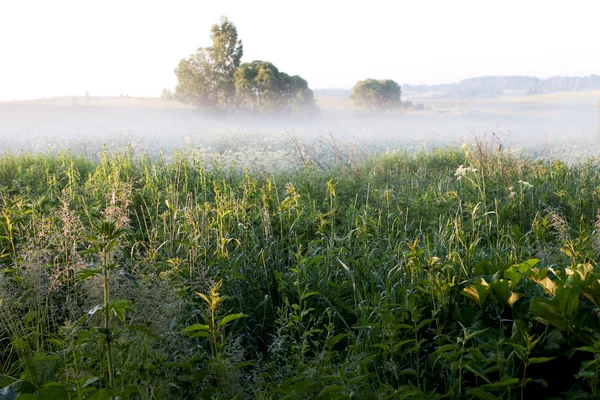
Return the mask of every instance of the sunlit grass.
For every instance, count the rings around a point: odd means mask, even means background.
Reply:
[[[133,399],[230,398],[527,398],[534,396],[596,396],[600,370],[594,361],[599,353],[600,274],[595,267],[599,254],[600,165],[593,160],[572,164],[523,158],[508,153],[495,141],[478,140],[461,148],[363,153],[325,137],[318,144],[297,141],[284,151],[290,169],[267,169],[268,160],[211,159],[194,150],[154,156],[132,151],[99,154],[95,160],[70,153],[5,155],[0,158],[0,299],[0,368],[6,393],[33,393],[40,398],[129,398]]]

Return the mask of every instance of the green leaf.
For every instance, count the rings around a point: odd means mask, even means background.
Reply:
[[[551,301],[542,297],[536,297],[531,300],[529,309],[535,319],[547,325],[552,325],[564,331],[568,326],[568,321]]]
[[[334,346],[346,337],[347,337],[347,334],[339,334],[332,337],[328,337],[327,340],[327,347],[328,345],[330,349],[331,348]]]
[[[23,318],[25,325],[29,325],[35,318],[37,316],[36,312],[30,311],[32,312],[27,313]]]
[[[396,350],[397,350],[403,346],[407,344],[411,343],[415,341],[415,339],[407,339],[402,341],[401,341],[394,344],[393,349]]]
[[[434,354],[438,353],[442,353],[456,350],[458,346],[455,344],[449,344],[439,347],[434,353]]]
[[[78,279],[83,280],[87,279],[100,274],[102,273],[102,269],[100,268],[87,268],[89,269],[85,269],[78,272],[77,277]]]
[[[239,369],[241,369],[248,366],[253,366],[256,364],[252,362],[240,362],[236,364],[235,364],[228,369],[228,371],[235,371]]]
[[[512,288],[515,288],[516,286],[524,276],[527,276],[531,269],[541,261],[538,259],[530,259],[521,263],[513,265],[504,272],[504,277],[511,280],[512,284]]]
[[[333,384],[326,387],[321,391],[317,397],[317,398],[321,398],[326,395],[329,394],[336,392],[338,392],[344,388],[342,386],[337,384]]]
[[[473,373],[480,378],[489,383],[489,379],[485,376],[485,373],[483,369],[478,365],[474,363],[471,363],[467,362],[464,367]]]
[[[16,269],[9,268],[5,268],[1,270],[0,271],[0,272],[9,275],[14,274],[16,273]],[[11,255],[9,254],[4,255],[7,257]]]
[[[468,394],[477,398],[483,399],[486,400],[497,400],[496,396],[491,394],[480,388],[472,388],[468,390]]]
[[[210,330],[210,327],[207,325],[198,323],[187,327],[182,330],[181,329],[181,333],[185,333],[199,331],[206,331]]]
[[[483,278],[479,278],[477,282],[464,288],[461,292],[462,294],[470,299],[475,302],[478,306],[482,308],[485,301],[491,292],[492,289],[489,285]]]
[[[227,325],[229,323],[235,320],[245,317],[247,317],[247,314],[238,313],[236,314],[231,314],[226,316],[222,319],[219,321],[218,325],[219,327],[223,327]]]
[[[359,364],[364,368],[369,364],[370,364],[372,360],[373,360],[379,356],[379,353],[377,352],[364,357],[364,358],[359,361]]]
[[[384,350],[385,351],[389,351],[391,347],[390,346],[390,345],[383,343],[378,343],[371,346],[373,347],[380,348]]]
[[[349,380],[348,379],[348,384],[351,385],[355,385],[363,381],[376,376],[374,373],[367,373],[369,374],[361,375],[357,376]]]
[[[46,362],[55,361],[59,361],[61,360],[60,356],[56,355],[46,355],[42,356],[35,356],[34,359],[39,362]]]
[[[529,364],[538,364],[547,362],[557,357],[531,357],[533,358],[529,358]]]
[[[430,319],[426,319],[422,321],[416,326],[416,330],[418,331],[419,330],[425,326],[435,321],[435,319],[431,318]]]
[[[131,302],[127,300],[123,300],[119,299],[112,302],[111,303],[109,307],[110,307],[115,315],[123,322],[125,322],[125,311],[131,310]]]
[[[82,384],[82,388],[84,388],[93,384],[99,380],[99,378],[97,377],[94,377],[87,379],[83,385]]]
[[[594,347],[590,346],[582,346],[584,347],[579,347],[574,350],[581,351],[592,353],[596,353],[596,351]]]
[[[301,299],[304,300],[314,295],[318,295],[320,293],[315,291],[311,291],[302,295]]]
[[[512,307],[515,302],[519,299],[519,295],[517,293],[513,293],[510,289],[510,281],[504,279],[500,279],[491,283],[490,286],[492,287],[495,297],[502,303],[511,307]]]
[[[517,384],[520,380],[517,378],[510,378],[501,381],[483,385],[478,388],[484,389],[493,389],[508,386]]]

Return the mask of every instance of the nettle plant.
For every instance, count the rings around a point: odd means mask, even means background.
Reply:
[[[125,365],[119,370],[115,354],[123,356],[122,351],[128,345],[124,342],[126,330],[134,335],[154,336],[148,327],[130,325],[126,317],[126,313],[133,310],[132,301],[111,297],[111,281],[114,277],[115,270],[120,266],[117,260],[125,238],[125,230],[117,227],[116,221],[98,220],[92,223],[92,232],[87,238],[89,246],[82,254],[91,258],[91,267],[80,271],[77,278],[81,282],[87,280],[96,280],[102,288],[102,303],[95,306],[72,326],[71,334],[75,336],[68,349],[74,360],[68,365],[72,369],[78,370],[84,361],[89,366],[91,357],[96,364],[104,363],[106,370],[106,377],[87,375],[83,386],[98,399],[113,398],[128,398],[133,394],[146,398],[147,394],[141,386],[134,384],[138,381],[130,374],[137,369]],[[135,278],[121,269],[117,274],[137,284]],[[105,358],[89,349],[96,346],[105,348]],[[88,327],[97,316],[101,316],[101,324]]]
[[[184,328],[181,332],[187,334],[191,339],[196,340],[197,352],[192,356],[194,375],[194,379],[202,382],[204,387],[202,392],[204,397],[216,393],[226,393],[230,388],[230,378],[232,373],[253,364],[249,362],[243,362],[231,363],[226,353],[234,328],[233,324],[238,320],[248,316],[242,313],[221,314],[221,304],[227,298],[220,293],[223,280],[212,283],[208,294],[197,292],[195,293],[206,303],[206,307],[202,314],[203,323],[197,323]]]

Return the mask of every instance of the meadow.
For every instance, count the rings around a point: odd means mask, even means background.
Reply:
[[[595,104],[599,91],[481,100],[448,100],[428,94],[409,99],[428,108],[375,115],[357,110],[344,99],[317,99],[322,113],[313,119],[201,116],[188,107],[168,100],[131,98],[62,98],[0,104],[0,399],[208,399],[598,398],[600,351],[600,274],[595,263],[600,253],[599,117]]]
[[[600,254],[600,166],[594,158],[572,163],[512,154],[495,136],[456,146],[378,152],[361,156],[331,140],[312,147],[292,137],[293,147],[282,156],[292,168],[272,170],[241,161],[221,160],[191,149],[153,156],[130,149],[105,151],[92,158],[73,152],[4,154],[0,159],[0,367],[1,399],[362,399],[447,398],[451,399],[598,398],[600,387],[600,273],[595,262]]]

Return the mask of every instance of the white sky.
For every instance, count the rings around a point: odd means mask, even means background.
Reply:
[[[227,15],[236,25],[244,46],[244,62],[259,59],[273,62],[280,70],[305,77],[311,88],[350,87],[358,80],[369,78],[391,78],[401,83],[448,83],[471,77],[488,75],[581,76],[600,73],[600,0],[543,1],[531,0],[427,0],[391,1],[369,0],[320,1],[178,0],[165,1],[111,0],[0,0],[0,100],[7,100],[69,95],[83,95],[87,89],[93,95],[159,96],[163,87],[173,88],[176,83],[173,71],[181,58],[186,58],[199,47],[210,46],[209,34],[211,25],[218,22],[221,15]]]

